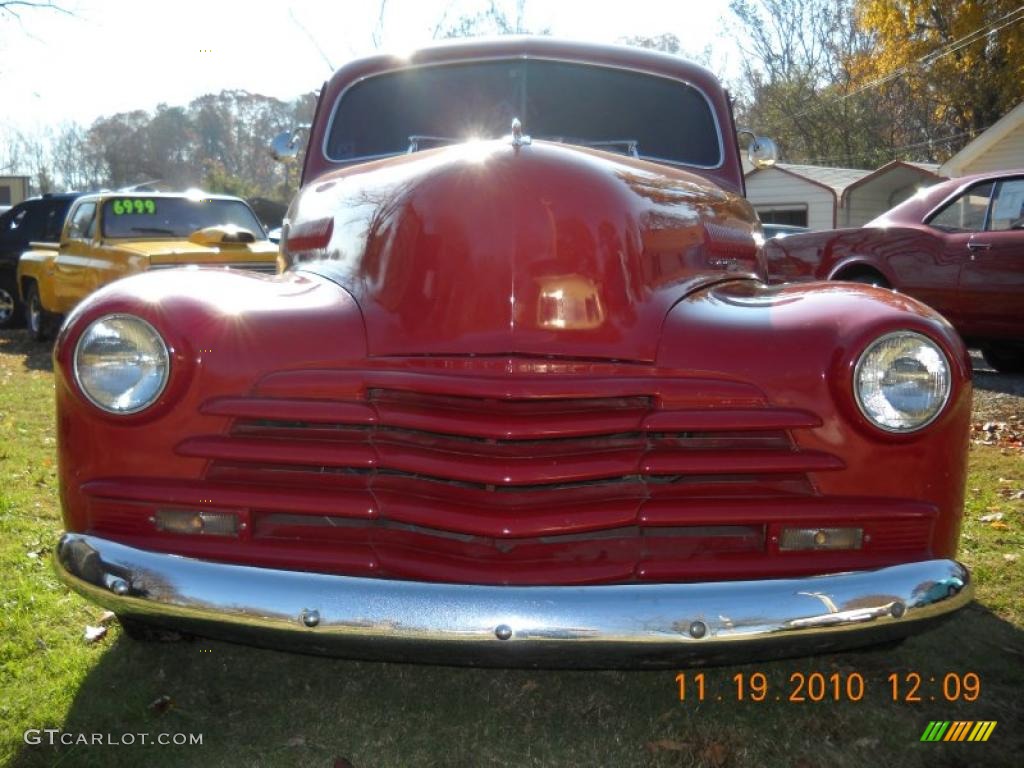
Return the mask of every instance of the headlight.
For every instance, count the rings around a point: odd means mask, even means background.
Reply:
[[[940,347],[921,333],[902,331],[882,336],[866,349],[857,363],[854,376],[854,389],[857,402],[862,412],[874,425],[888,432],[903,433],[920,429],[936,418],[948,400],[951,386],[950,366]]]
[[[99,318],[88,326],[77,342],[74,357],[74,375],[79,386],[91,402],[103,410],[115,414],[134,414],[152,405],[162,393],[168,379],[170,363],[167,347],[158,332],[147,322],[135,316],[124,314],[115,314]]]

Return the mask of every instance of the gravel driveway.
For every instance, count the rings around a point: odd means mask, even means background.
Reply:
[[[974,368],[974,398],[973,407],[974,419],[982,421],[1024,421],[1024,375],[1016,375],[998,374],[985,363],[978,351],[972,349],[971,357]]]

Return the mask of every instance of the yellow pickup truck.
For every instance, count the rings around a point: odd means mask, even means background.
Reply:
[[[62,316],[93,291],[114,280],[142,271],[191,265],[276,272],[277,246],[268,240],[265,231],[249,206],[240,198],[202,193],[192,194],[106,192],[78,197],[66,218],[59,243],[31,243],[31,249],[19,257],[16,284],[24,304],[28,330],[36,340],[43,341],[54,333]]]

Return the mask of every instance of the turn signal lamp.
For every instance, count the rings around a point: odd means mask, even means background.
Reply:
[[[783,551],[830,550],[854,550],[862,548],[863,540],[863,528],[783,528],[779,540],[779,549]]]
[[[213,511],[201,511],[166,509],[162,509],[157,511],[154,517],[154,524],[158,530],[179,534],[226,536],[237,536],[239,527],[237,515],[231,512]]]

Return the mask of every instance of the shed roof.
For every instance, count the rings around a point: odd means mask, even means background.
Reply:
[[[866,170],[821,166],[777,163],[773,167],[786,173],[800,177],[814,184],[828,188],[839,198],[848,186],[871,173]],[[766,169],[755,169],[747,174],[748,179],[760,171]]]
[[[948,176],[956,176],[961,175],[965,167],[975,160],[1018,127],[1024,124],[1024,100],[1005,115],[976,137],[941,166],[940,174]]]

